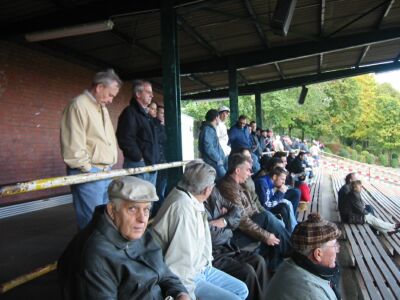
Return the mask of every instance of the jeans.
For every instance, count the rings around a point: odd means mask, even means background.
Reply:
[[[166,194],[167,186],[168,170],[163,169],[165,170],[162,170],[158,171],[156,183],[156,188],[157,194],[159,198],[159,201],[154,202],[153,207],[152,205],[151,217],[154,217],[157,213],[159,209],[162,205],[164,201]]]
[[[293,208],[293,212],[295,216],[296,215],[301,196],[301,193],[299,189],[295,188],[291,188],[287,190],[283,198],[289,200],[292,204]]]
[[[138,178],[140,178],[151,183],[155,186],[156,186],[157,176],[157,171],[153,171],[155,172],[149,172],[138,174],[132,175]],[[144,161],[143,160],[136,162],[134,162],[128,159],[129,158],[124,158],[123,168],[133,168],[144,167],[146,166]]]
[[[91,221],[94,210],[96,206],[106,204],[108,203],[108,187],[111,181],[110,179],[104,179],[106,180],[101,180],[85,183],[73,185],[71,187],[72,196],[79,229],[83,229]],[[67,174],[70,175],[84,174],[81,170],[75,169],[67,168]],[[100,169],[93,167],[92,168],[89,173],[96,173],[101,171]]]
[[[252,171],[254,174],[258,172],[261,168],[260,164],[259,159],[254,153],[251,153],[252,160],[253,162],[252,167]]]
[[[375,229],[379,231],[379,232],[386,233],[390,231],[394,231],[395,229],[395,224],[387,222],[384,221],[376,217],[369,213],[366,215],[365,216],[365,222],[370,225]]]
[[[215,268],[210,266],[207,266],[204,271],[198,274],[195,278],[195,295],[198,300],[244,300],[248,295],[248,289],[246,285],[240,280],[235,278],[230,275]]]
[[[269,246],[262,240],[258,247],[257,252],[265,258],[268,265],[268,269],[274,272],[286,256],[290,255],[292,250],[290,240],[290,236],[289,232],[285,229],[285,225],[269,211],[264,211],[254,215],[250,218],[262,228],[267,231],[274,234],[280,240],[280,244],[276,246]],[[234,239],[236,243],[240,248],[244,248],[249,245],[259,242],[250,236],[244,233],[239,230],[234,230]]]

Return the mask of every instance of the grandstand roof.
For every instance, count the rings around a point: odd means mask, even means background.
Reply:
[[[243,94],[256,90],[266,91],[369,72],[390,70],[399,67],[400,51],[400,1],[390,0],[298,0],[287,37],[274,34],[270,23],[277,1],[253,0],[181,0],[175,2],[177,14],[181,73],[182,93],[187,99],[220,97],[227,96],[229,67],[238,69],[239,92]],[[48,0],[33,1],[25,0],[2,0],[0,6],[0,32],[2,38],[28,46],[97,70],[106,67],[113,67],[126,80],[141,78],[151,79],[157,89],[162,87],[160,11],[160,1]],[[114,26],[112,31],[103,32],[39,42],[27,42],[24,37],[26,33],[106,20],[113,20]]]

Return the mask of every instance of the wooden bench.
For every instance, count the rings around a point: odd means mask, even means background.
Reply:
[[[358,267],[357,279],[364,299],[400,299],[400,273],[398,267],[383,247],[381,242],[367,224],[362,225],[346,224],[341,224],[344,229],[345,237],[348,241],[349,249],[352,256],[353,265]],[[337,175],[332,175],[332,184],[337,202],[337,192],[344,183],[342,179]]]

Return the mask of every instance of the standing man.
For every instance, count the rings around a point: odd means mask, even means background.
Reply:
[[[117,145],[113,126],[106,105],[111,104],[114,98],[118,93],[121,86],[122,82],[116,73],[111,69],[95,74],[90,89],[85,91],[70,102],[63,112],[61,124],[61,150],[64,161],[67,165],[67,175],[75,175],[85,173],[95,173],[110,170],[112,166],[116,163],[118,158]],[[95,206],[108,203],[107,188],[111,180],[100,180],[98,181],[85,183],[71,186],[74,207],[76,212],[78,225],[81,230],[90,222]]]
[[[229,138],[226,125],[225,122],[226,118],[228,117],[230,112],[229,108],[225,106],[221,106],[218,111],[219,115],[219,121],[217,127],[216,127],[218,139],[221,146],[224,152],[226,158],[230,153],[231,151],[231,147],[227,144],[229,143]]]
[[[159,157],[159,144],[157,134],[154,123],[146,111],[153,98],[152,86],[150,82],[142,80],[137,80],[133,82],[133,96],[131,100],[130,105],[125,108],[119,117],[117,131],[116,133],[119,146],[124,154],[124,168],[133,168],[142,167],[158,163]],[[150,182],[154,185],[156,184],[157,172],[148,172],[135,175],[135,176]]]
[[[217,136],[216,128],[218,121],[218,113],[216,109],[211,109],[206,113],[205,117],[205,121],[201,129],[199,136],[199,151],[204,161],[213,167],[216,171],[218,179],[224,176],[226,172],[224,165],[225,155],[220,145],[219,140]]]

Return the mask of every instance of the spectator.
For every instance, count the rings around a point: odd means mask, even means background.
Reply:
[[[157,133],[159,145],[159,159],[158,163],[167,163],[165,152],[166,148],[167,137],[165,129],[164,120],[164,106],[158,106],[157,109],[156,118],[152,120],[154,120],[155,126]],[[158,171],[157,175],[156,186],[157,194],[159,198],[159,202],[158,200],[153,207],[152,216],[155,216],[158,210],[164,202],[167,186],[167,182],[168,170],[164,169]]]
[[[145,110],[151,102],[153,97],[152,86],[150,82],[136,79],[133,83],[133,97],[130,103],[123,111],[119,117],[117,131],[116,133],[119,145],[123,153],[124,157],[123,168],[134,168],[157,164],[159,160],[159,140],[154,123],[151,118]],[[135,176],[151,182],[154,185],[156,185],[157,172],[149,172],[135,175]]]
[[[62,116],[60,136],[61,144],[61,150],[64,161],[67,165],[67,174],[72,175],[101,172],[110,170],[113,165],[117,163],[118,156],[117,145],[114,130],[106,105],[111,104],[118,93],[122,83],[118,76],[112,69],[95,74],[90,89],[85,91],[70,102],[64,110]],[[90,222],[95,206],[108,203],[107,190],[110,180],[100,180],[96,181],[71,186],[71,189],[78,226],[81,230]]]
[[[289,154],[287,158],[287,166],[291,164],[295,158],[296,156],[296,150],[291,149],[293,150],[289,151]]]
[[[298,180],[296,183],[296,189],[297,187],[300,191],[300,196],[301,194],[300,201],[303,202],[309,202],[311,201],[311,197],[309,185],[305,182],[306,178],[305,174],[301,174],[298,178]]]
[[[231,151],[231,147],[227,144],[229,143],[229,138],[225,121],[229,115],[230,111],[228,107],[224,106],[222,106],[218,109],[219,117],[219,121],[217,126],[216,129],[219,142],[224,152],[226,158],[230,153]]]
[[[250,127],[251,131],[250,134],[250,138],[252,142],[252,152],[256,155],[258,159],[260,159],[262,155],[262,150],[260,147],[259,141],[259,137],[257,134],[257,125],[255,121],[251,121],[250,123]]]
[[[340,206],[342,205],[345,200],[345,198],[350,191],[351,191],[351,182],[357,180],[358,180],[356,173],[352,172],[352,173],[347,174],[345,178],[345,183],[340,189],[338,192],[338,203],[339,209],[340,211]]]
[[[350,192],[346,195],[344,201],[340,207],[340,211],[341,221],[345,223],[356,224],[362,224],[367,223],[375,229],[383,233],[393,234],[400,231],[400,223],[389,223],[377,218],[367,211],[364,202],[361,197],[362,184],[360,180],[356,180],[351,182],[351,188]]]
[[[165,254],[165,261],[172,271],[179,276],[193,299],[218,300],[245,299],[249,293],[245,284],[239,280],[217,269],[212,266],[212,246],[209,227],[203,203],[207,200],[213,189],[216,172],[212,167],[201,161],[193,161],[186,165],[184,173],[180,182],[169,194],[154,220],[154,228],[155,236],[161,244]]]
[[[266,148],[267,131],[261,129],[259,139],[260,148],[262,153],[267,151]]]
[[[234,231],[234,239],[236,244],[242,249],[248,249],[260,251],[260,254],[267,260],[269,271],[274,271],[284,258],[290,251],[289,234],[279,220],[271,213],[262,208],[255,192],[254,184],[250,176],[252,160],[248,149],[246,149],[247,154],[237,153],[231,154],[228,160],[228,169],[227,173],[217,184],[219,190],[222,196],[231,202],[241,207],[243,211],[238,229]]]
[[[287,169],[292,173],[296,174],[300,174],[304,172],[305,172],[305,160],[306,152],[300,151],[296,157],[290,164]]]
[[[274,151],[283,151],[285,150],[283,144],[281,140],[281,138],[278,134],[277,136],[276,134],[275,139],[273,142]]]
[[[210,165],[216,170],[218,179],[224,176],[226,172],[224,165],[225,155],[219,143],[219,140],[217,136],[216,128],[218,121],[218,113],[216,109],[212,109],[207,112],[205,117],[206,121],[202,126],[199,136],[199,143],[198,141],[199,151],[204,161]]]
[[[291,233],[294,229],[297,224],[297,222],[293,208],[292,203],[288,200],[284,199],[285,194],[287,190],[285,183],[287,172],[281,167],[277,166],[272,169],[268,174],[260,177],[255,181],[255,185],[258,198],[262,206],[267,210],[271,212],[276,215],[281,215],[285,224],[286,229]]]
[[[272,279],[268,287],[266,299],[282,300],[291,299],[330,300],[335,300],[341,298],[338,287],[339,277],[339,268],[336,262],[336,255],[339,250],[339,244],[337,240],[341,233],[335,224],[324,220],[316,213],[311,213],[306,221],[298,224],[293,233],[291,238],[294,252],[291,257],[282,264]]]
[[[265,298],[265,293],[268,281],[267,267],[264,258],[257,254],[247,251],[241,251],[232,240],[233,232],[239,225],[242,211],[240,207],[227,200],[220,194],[219,190],[215,187],[211,195],[205,203],[211,235],[213,250],[212,254],[214,259],[213,266],[245,282],[249,291],[248,300],[252,299],[256,300]]]
[[[148,107],[148,114],[151,118],[155,119],[157,116],[157,104],[155,102],[151,102]]]
[[[114,180],[110,185],[108,191],[110,203],[96,207],[92,222],[83,230],[78,233],[65,250],[58,263],[58,273],[62,288],[63,299],[68,300],[127,299],[157,299],[161,300],[168,296],[181,300],[189,300],[190,298],[185,288],[176,275],[171,272],[164,262],[162,252],[150,233],[146,231],[150,211],[151,203],[158,200],[154,187],[149,183],[138,178],[127,176]]]
[[[273,142],[274,138],[273,137],[273,130],[271,129],[267,129],[267,136],[265,141],[266,145],[266,149],[264,149],[268,152],[274,151],[274,147]]]
[[[314,160],[314,164],[315,166],[319,166],[319,162],[320,148],[317,141],[313,141],[313,145],[310,148],[310,153]]]

